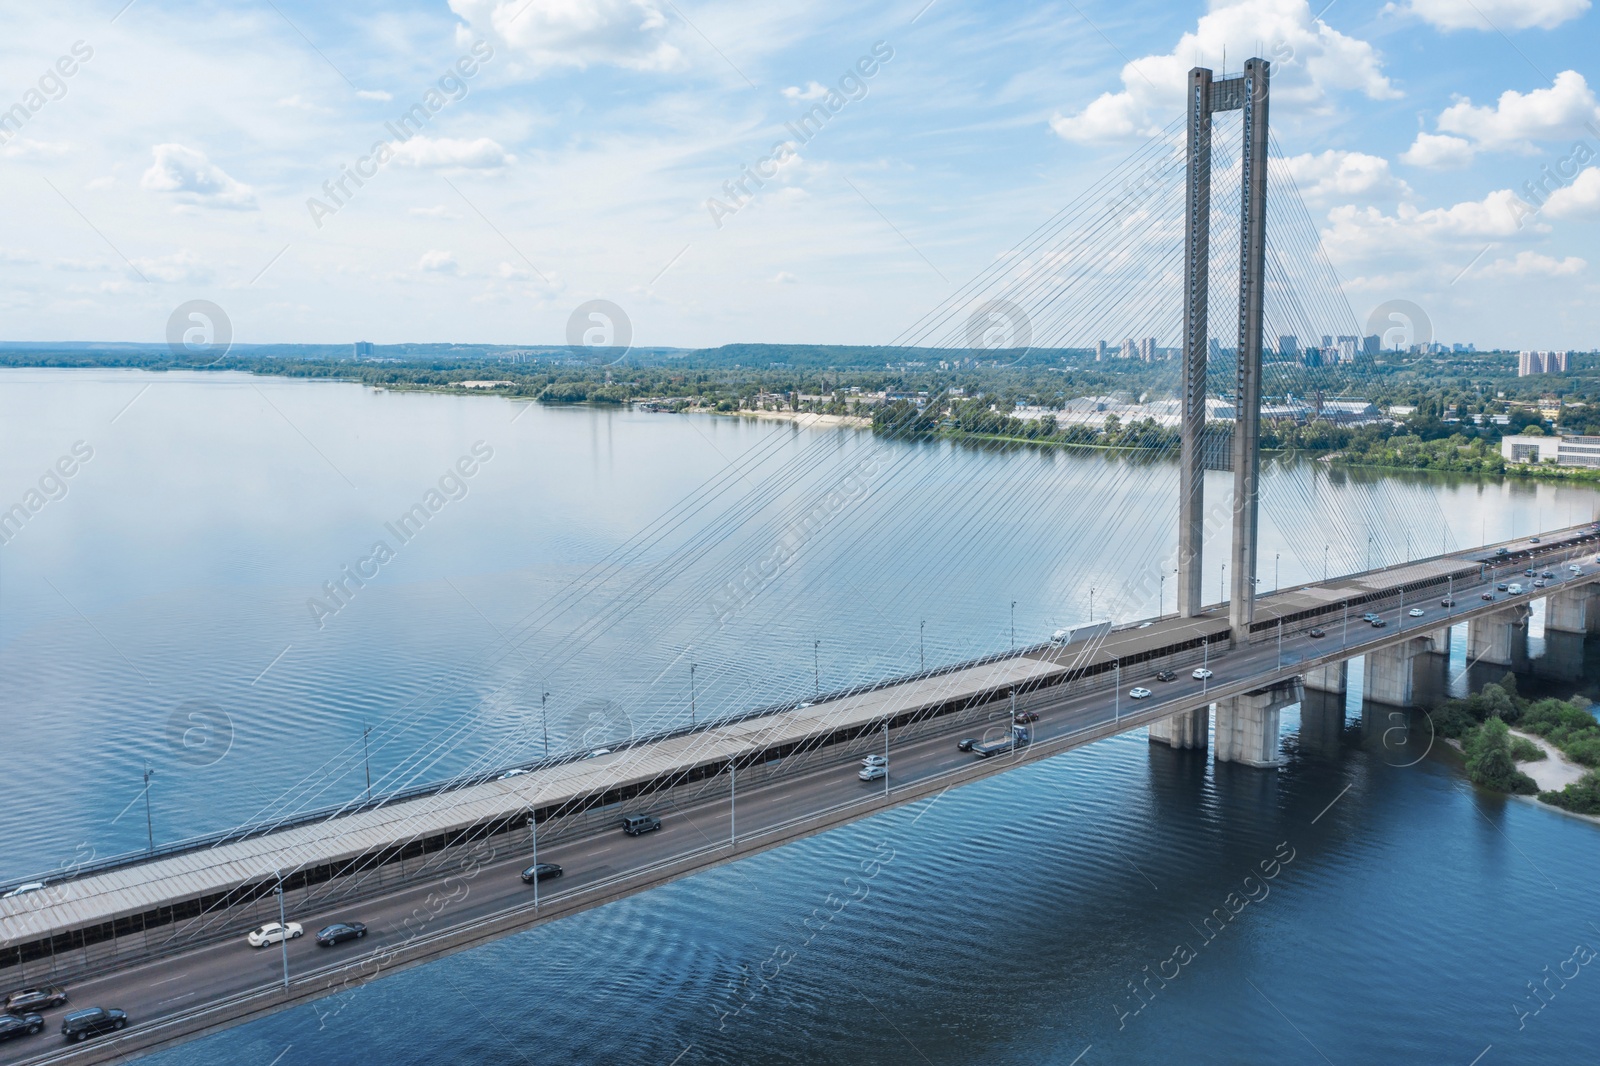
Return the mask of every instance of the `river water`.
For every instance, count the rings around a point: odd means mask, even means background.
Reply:
[[[0,506],[40,504],[0,548],[0,670],[8,735],[0,878],[340,802],[383,790],[767,702],[777,702],[1042,639],[1056,627],[1094,617],[1136,618],[1172,607],[1175,469],[1160,458],[883,442],[855,429],[528,405],[238,375],[26,370],[0,373]],[[1438,1061],[1591,1061],[1600,976],[1570,961],[1578,944],[1600,947],[1589,904],[1600,863],[1594,824],[1473,791],[1448,753],[1365,730],[1354,701],[1343,732],[1302,741],[1285,713],[1286,767],[1273,773],[1224,766],[1125,736],[888,814],[156,1056],[169,1062],[864,1062]],[[1264,477],[1262,589],[1592,518],[1596,497],[1582,488],[1344,474],[1315,461],[1272,459]],[[1211,559],[1226,560],[1228,474],[1211,474]],[[1600,670],[1586,658],[1576,678],[1546,687],[1595,692]]]

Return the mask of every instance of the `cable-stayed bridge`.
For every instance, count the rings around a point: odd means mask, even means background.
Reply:
[[[1146,339],[1141,355],[1172,371],[1182,419],[1176,441],[1149,454],[1179,463],[1179,499],[1156,501],[1177,519],[1173,559],[1136,569],[1122,590],[1102,590],[1101,611],[1117,624],[1089,623],[1052,639],[823,692],[819,668],[812,687],[757,706],[719,705],[689,718],[529,759],[521,748],[484,752],[470,772],[326,804],[327,782],[308,783],[290,804],[239,830],[56,872],[36,887],[0,901],[0,972],[14,985],[71,981],[74,1003],[103,1002],[128,1010],[133,1028],[73,1056],[76,1062],[148,1047],[362,983],[371,977],[905,803],[932,803],[949,788],[1138,728],[1173,749],[1214,747],[1216,760],[1259,771],[1279,761],[1279,711],[1299,701],[1313,733],[1342,720],[1348,661],[1365,658],[1364,693],[1374,705],[1406,709],[1440,688],[1453,625],[1467,625],[1470,661],[1502,669],[1515,661],[1530,597],[1546,598],[1546,631],[1580,638],[1590,627],[1597,532],[1586,525],[1474,548],[1441,543],[1439,553],[1259,594],[1256,527],[1263,505],[1318,518],[1299,535],[1298,554],[1326,558],[1328,535],[1355,541],[1353,516],[1331,516],[1260,454],[1261,421],[1272,400],[1361,387],[1363,363],[1320,366],[1269,351],[1266,336],[1333,337],[1360,333],[1304,209],[1275,159],[1268,130],[1269,66],[1253,59],[1233,78],[1193,71],[1186,115],[896,339],[898,344],[947,350],[956,358],[1014,362],[1038,348],[1099,352],[1102,338]],[[657,549],[667,531],[726,488],[712,484],[535,612],[488,654],[503,662],[561,617],[581,614],[595,588],[618,589],[606,608],[563,633],[544,657],[579,662],[613,619],[666,589],[691,559]],[[309,938],[253,955],[241,946],[243,931],[281,916],[307,928],[360,915],[370,934],[343,954],[318,953]],[[1234,410],[1226,451],[1207,453],[1207,400],[1222,396]],[[1224,542],[1231,584],[1206,603],[1206,547]],[[1381,489],[1359,527],[1392,538]],[[1205,499],[1206,466],[1231,470],[1232,494]],[[624,837],[619,820],[632,814],[660,817],[659,830]],[[526,883],[517,874],[538,861],[560,864],[561,879]],[[1143,618],[1118,609],[1148,602],[1155,585],[1157,610]],[[1497,589],[1531,568],[1528,593]],[[1175,570],[1175,610],[1165,611],[1164,581]],[[746,503],[717,516],[729,525],[749,516]],[[1137,478],[1138,468],[1117,467],[1106,478]],[[827,462],[820,449],[795,464]],[[1093,485],[1077,505],[1094,507]]]

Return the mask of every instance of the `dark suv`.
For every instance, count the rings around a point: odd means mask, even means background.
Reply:
[[[38,1033],[44,1026],[44,1019],[38,1013],[28,1013],[20,1016],[11,1014],[0,1015],[0,1040],[4,1040]]]
[[[660,819],[652,815],[644,814],[634,814],[623,817],[621,825],[626,835],[637,836],[649,832],[660,829],[662,825]]]
[[[61,1031],[68,1040],[82,1041],[93,1035],[99,1035],[124,1028],[128,1021],[126,1013],[120,1010],[95,1007],[68,1013],[63,1017]]]
[[[61,1005],[68,1001],[68,995],[64,989],[55,985],[42,985],[13,991],[5,997],[4,1010],[9,1013],[19,1014],[38,1011]]]

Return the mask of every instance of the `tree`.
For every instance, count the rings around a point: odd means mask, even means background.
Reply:
[[[1467,770],[1470,778],[1478,785],[1497,791],[1531,796],[1539,791],[1531,777],[1517,769],[1510,750],[1509,728],[1500,717],[1491,717],[1475,733],[1468,737],[1463,746],[1467,756]]]

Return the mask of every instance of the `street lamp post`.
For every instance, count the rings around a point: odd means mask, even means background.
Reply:
[[[1089,596],[1089,622],[1093,623],[1093,603],[1095,592],[1095,588],[1091,585]]]
[[[1348,642],[1348,601],[1346,600],[1343,605],[1341,648],[1346,647]]]
[[[1325,583],[1328,578],[1328,571],[1329,545],[1325,544],[1324,559],[1324,575],[1323,579]]]
[[[1010,605],[1010,642],[1013,649],[1015,648],[1015,608],[1017,601],[1013,600]]]
[[[1220,567],[1219,584],[1219,603],[1225,602],[1227,598],[1226,593],[1225,573],[1226,573],[1227,564],[1223,563]]]
[[[1202,694],[1205,694],[1208,689],[1209,677],[1208,658],[1209,660],[1209,635],[1203,639]]]
[[[154,774],[147,762],[143,773],[144,787],[144,795],[147,817],[147,833],[149,850],[153,855],[153,820],[151,811],[150,790],[150,781]]]
[[[546,709],[548,697],[551,694],[547,691],[542,691],[541,700],[541,721],[543,740],[543,749],[544,757],[548,758],[549,753],[548,732]]]
[[[889,731],[889,722],[886,718],[884,725],[884,738],[885,742],[884,755],[885,762],[884,789],[884,794],[886,799],[888,798],[890,789],[889,770],[890,736]]]
[[[691,726],[696,726],[696,687],[695,678],[696,664],[691,662],[690,670],[691,678]]]
[[[814,697],[820,697],[820,640],[814,640]]]
[[[1163,573],[1157,576],[1159,581],[1158,590],[1158,618],[1164,614],[1164,583],[1165,575]]]
[[[736,808],[736,793],[737,787],[736,758],[730,758],[729,764],[730,780],[730,845],[736,847],[737,843]]]
[[[919,672],[925,672],[925,640],[924,642],[926,620],[919,621]]]
[[[1114,721],[1120,722],[1120,692],[1121,688],[1120,675],[1120,657],[1114,658],[1115,683],[1114,706]]]
[[[280,870],[273,870],[278,876],[278,884],[274,891],[277,896],[280,913],[280,943],[282,950],[283,974],[283,986],[286,992],[289,986],[289,967],[287,949],[288,933],[284,897],[283,876]]]
[[[1280,563],[1281,553],[1275,552],[1274,559],[1274,593],[1280,590]]]
[[[1277,627],[1278,631],[1277,652],[1277,667],[1281,669],[1283,661],[1282,655],[1283,649],[1283,619],[1279,617]]]
[[[538,849],[536,819],[536,812],[530,807],[529,823],[532,848],[532,855],[534,872],[533,891],[533,901],[536,913],[539,907],[539,890]]]
[[[368,724],[363,721],[363,750],[366,781],[366,799],[370,802],[371,792],[370,757],[368,739],[370,731]]]

